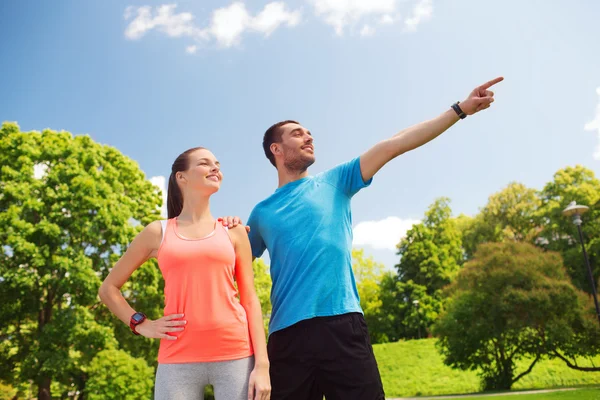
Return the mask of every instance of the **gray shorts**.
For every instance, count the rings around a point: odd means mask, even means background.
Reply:
[[[204,400],[204,387],[210,384],[214,387],[215,400],[248,400],[248,387],[249,377],[254,367],[254,356],[246,358],[228,361],[191,363],[169,364],[159,364],[157,369],[155,387],[155,400]]]

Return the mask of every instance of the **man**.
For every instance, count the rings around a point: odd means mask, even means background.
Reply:
[[[478,87],[462,102],[455,104],[438,117],[403,130],[396,135],[377,144],[359,157],[315,176],[309,176],[308,169],[316,160],[311,132],[295,121],[284,121],[271,126],[264,135],[263,146],[267,158],[277,168],[279,184],[275,192],[255,207],[248,220],[250,240],[254,257],[259,257],[268,249],[271,261],[270,271],[273,283],[271,296],[272,306],[268,347],[273,399],[321,400],[324,394],[328,400],[384,400],[383,387],[363,316],[351,266],[352,224],[350,202],[353,195],[370,184],[374,175],[389,161],[434,139],[462,118],[488,108],[494,100],[490,87],[504,79],[499,77]]]

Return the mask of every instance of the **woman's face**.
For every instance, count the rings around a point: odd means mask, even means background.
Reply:
[[[209,195],[214,193],[219,190],[223,175],[220,169],[220,164],[212,153],[206,149],[199,149],[190,154],[188,160],[188,169],[185,171],[178,172],[178,180],[186,186],[188,190],[200,191]]]

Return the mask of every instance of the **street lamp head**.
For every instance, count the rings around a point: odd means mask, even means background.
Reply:
[[[568,205],[569,206],[562,211],[563,215],[568,216],[577,215],[575,214],[581,215],[588,211],[590,207],[583,205],[577,205],[575,201],[573,201]]]
[[[581,205],[577,205],[575,201],[573,201],[568,205],[569,206],[562,211],[563,215],[568,216],[573,216],[573,223],[578,226],[582,224],[581,215],[589,210],[588,206]]]
[[[418,306],[419,302],[419,300],[413,300],[413,304],[416,306]]]

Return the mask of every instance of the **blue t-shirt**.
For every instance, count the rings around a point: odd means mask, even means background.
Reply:
[[[274,194],[258,204],[251,213],[247,224],[251,227],[249,235],[253,256],[260,257],[267,248],[271,259],[270,272],[273,284],[271,294],[272,312],[269,327],[270,334],[303,320],[319,316],[329,316],[362,311],[352,269],[351,255],[352,237],[351,198],[361,189],[368,186],[372,181],[364,182],[361,175],[359,157],[312,177],[306,177],[289,183],[277,189]]]

